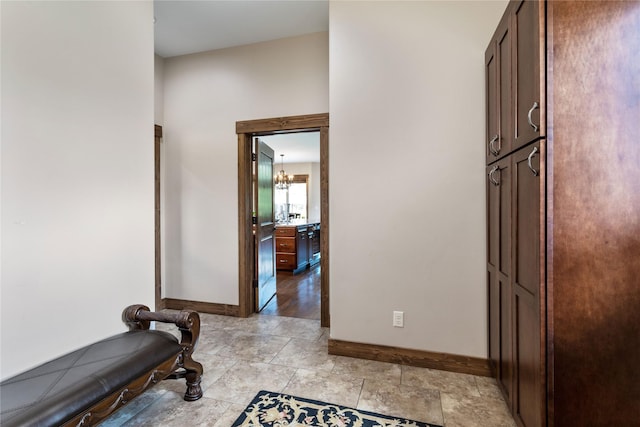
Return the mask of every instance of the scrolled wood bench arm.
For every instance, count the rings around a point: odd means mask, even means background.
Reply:
[[[128,326],[130,330],[148,330],[151,321],[156,321],[164,323],[173,323],[179,328],[182,334],[182,340],[181,345],[195,347],[199,336],[200,328],[200,319],[197,312],[186,310],[176,313],[151,312],[147,306],[141,305],[132,305],[124,309],[122,317],[124,322]]]
[[[122,314],[122,320],[128,326],[130,330],[148,330],[152,321],[175,324],[179,329],[181,333],[182,358],[183,366],[186,372],[185,377],[187,381],[187,391],[185,395],[185,400],[198,400],[202,395],[202,391],[200,385],[201,376],[203,371],[202,365],[191,358],[199,338],[200,328],[200,318],[197,312],[193,311],[185,310],[175,313],[151,312],[147,306],[139,304],[126,307]]]

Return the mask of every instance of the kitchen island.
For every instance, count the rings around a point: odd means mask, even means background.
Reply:
[[[279,270],[285,270],[292,271],[294,275],[301,272],[306,269],[314,266],[320,262],[320,237],[321,227],[320,222],[313,222],[297,219],[284,223],[277,224],[275,230],[276,260],[276,268]]]

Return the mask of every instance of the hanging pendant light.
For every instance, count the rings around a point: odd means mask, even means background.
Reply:
[[[277,189],[283,190],[284,189],[288,189],[293,181],[293,175],[287,175],[284,170],[283,161],[284,154],[281,154],[281,169],[279,173],[274,177],[275,187]]]

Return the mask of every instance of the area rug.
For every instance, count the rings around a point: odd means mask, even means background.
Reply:
[[[231,427],[288,427],[301,426],[324,427],[441,427],[433,424],[383,415],[319,401],[302,398],[280,393],[265,391],[260,391]]]

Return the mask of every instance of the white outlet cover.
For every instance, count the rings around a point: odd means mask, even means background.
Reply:
[[[403,327],[404,325],[404,312],[400,311],[394,311],[393,314],[393,326],[396,327]]]

